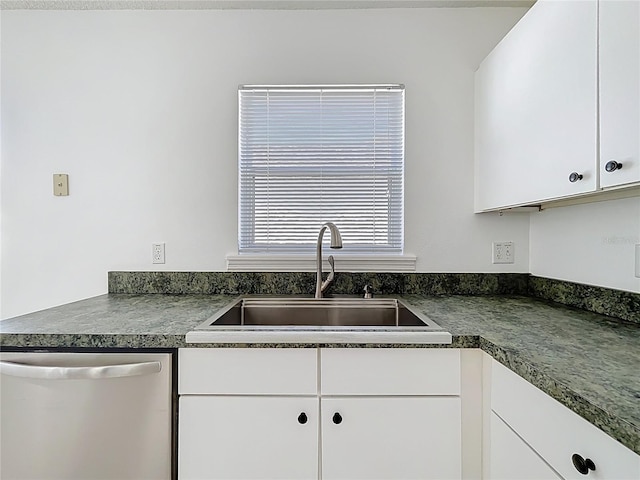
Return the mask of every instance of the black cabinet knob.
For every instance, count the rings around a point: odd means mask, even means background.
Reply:
[[[574,466],[578,472],[584,475],[588,474],[590,470],[594,471],[596,468],[594,463],[590,458],[585,459],[577,453],[573,454],[571,458]]]
[[[578,181],[583,179],[583,175],[580,174],[576,172],[572,172],[569,176],[569,181],[572,183],[574,183]]]
[[[298,422],[301,424],[306,424],[308,420],[308,418],[305,412],[302,412],[298,417]]]
[[[605,166],[605,170],[610,173],[622,168],[622,163],[613,160],[608,162],[607,162]]]
[[[333,418],[332,419],[334,424],[340,424],[342,421],[343,420],[341,415],[339,414],[341,413],[336,412],[333,416]]]

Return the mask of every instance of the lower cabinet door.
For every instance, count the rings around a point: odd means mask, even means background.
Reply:
[[[389,479],[459,479],[461,475],[461,421],[460,399],[456,397],[353,397],[349,398],[321,398],[322,432],[322,480]]]
[[[491,371],[491,409],[502,419],[562,477],[567,480],[582,480],[587,474],[589,479],[606,480],[640,480],[640,456],[608,435],[598,428],[545,393],[505,366],[493,359]],[[586,474],[581,472],[586,465],[587,458],[592,461],[595,470],[586,470]]]
[[[181,396],[179,402],[178,468],[180,480],[196,479],[200,480],[211,479],[318,479],[318,398],[284,397],[187,396]]]
[[[538,454],[507,426],[505,422],[493,412],[491,412],[490,439],[490,480],[557,480],[562,479]]]

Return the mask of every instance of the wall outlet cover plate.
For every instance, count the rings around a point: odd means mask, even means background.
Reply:
[[[68,185],[68,174],[53,174],[53,192],[54,196],[69,196]]]
[[[493,264],[513,264],[515,260],[515,249],[514,242],[494,242],[492,252],[492,260]]]
[[[152,243],[152,264],[165,264],[165,243]]]

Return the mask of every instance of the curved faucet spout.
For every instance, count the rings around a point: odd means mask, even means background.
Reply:
[[[341,235],[336,225],[331,222],[324,223],[320,230],[317,242],[317,254],[316,259],[317,273],[315,298],[322,298],[322,293],[330,284],[333,280],[335,275],[333,256],[329,256],[329,260],[331,271],[326,281],[322,282],[322,242],[324,233],[327,228],[329,228],[331,236],[331,241],[330,248],[337,249],[342,248],[342,240]]]

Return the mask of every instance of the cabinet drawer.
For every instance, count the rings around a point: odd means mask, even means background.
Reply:
[[[317,349],[258,349],[236,348],[222,349],[190,348],[179,350],[179,382],[178,389],[180,394],[268,394],[317,395]]]
[[[584,478],[572,464],[572,454],[578,454],[595,462],[596,470],[589,473],[589,478],[619,480],[640,478],[640,457],[630,450],[501,364],[493,360],[492,372],[491,408],[565,479],[575,479]]]
[[[321,349],[321,394],[326,395],[460,395],[460,351],[456,349],[420,349],[410,348],[388,349],[358,349],[338,348],[338,349]]]

